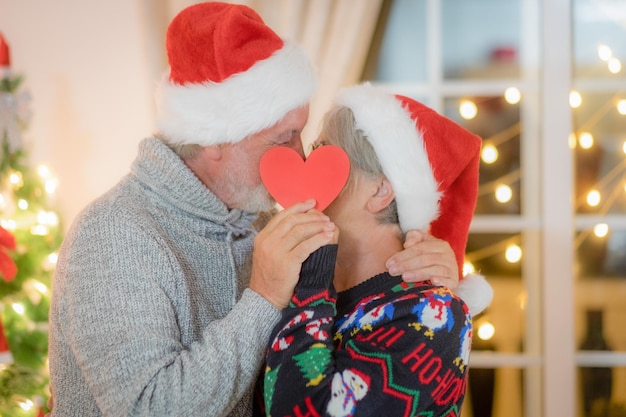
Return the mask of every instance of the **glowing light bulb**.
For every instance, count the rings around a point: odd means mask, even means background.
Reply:
[[[512,197],[512,190],[509,185],[503,184],[498,186],[497,187],[495,193],[495,197],[497,201],[501,203],[505,203],[510,201]]]
[[[474,266],[471,262],[467,261],[465,261],[463,265],[463,276],[474,273],[476,271]]]
[[[15,302],[15,303],[12,304],[12,307],[15,312],[20,315],[23,315],[25,312],[25,308],[23,304]]]
[[[47,179],[45,182],[45,189],[48,194],[54,194],[54,193],[58,187],[58,181],[55,179]]]
[[[45,179],[49,178],[51,174],[49,169],[45,164],[44,166],[43,164],[38,166],[37,171],[40,176]]]
[[[624,141],[622,147],[623,153],[626,154],[626,141]]]
[[[579,137],[579,141],[581,148],[586,149],[590,149],[594,144],[594,138],[592,134],[588,132],[582,132]]]
[[[478,331],[477,333],[478,337],[482,340],[489,340],[494,336],[495,332],[495,328],[492,323],[486,322],[485,322],[478,327]]]
[[[609,229],[608,224],[602,223],[600,223],[595,226],[593,230],[596,237],[601,238],[606,237],[609,231]]]
[[[54,226],[58,225],[59,221],[59,219],[56,213],[52,211],[48,211],[40,210],[37,216],[37,222],[43,225]]]
[[[586,200],[588,205],[592,207],[598,206],[601,200],[601,195],[599,191],[597,190],[592,190],[587,194],[587,198]]]
[[[505,90],[504,97],[506,101],[510,104],[516,104],[520,102],[521,98],[521,93],[519,89],[515,87],[510,87]]]
[[[520,261],[522,256],[522,250],[519,246],[515,244],[511,244],[506,248],[505,255],[506,260],[510,263],[516,263]]]
[[[22,199],[19,199],[17,205],[21,210],[27,210],[29,206],[28,202],[26,200]]]
[[[470,120],[476,117],[477,113],[477,107],[475,103],[469,100],[462,100],[459,107],[459,112],[461,116],[462,117],[467,120]]]
[[[21,401],[18,403],[20,407],[21,408],[25,411],[27,412],[31,410],[34,406],[34,402],[32,400],[28,399]]]
[[[15,231],[17,227],[17,224],[15,220],[9,219],[3,219],[1,220],[0,221],[0,226],[1,226],[5,229],[11,231]]]
[[[620,60],[616,58],[610,58],[607,64],[609,70],[612,74],[616,74],[620,72],[622,67]]]
[[[34,288],[42,294],[46,294],[48,291],[48,287],[44,284],[38,281],[35,281],[33,280],[32,284]]]
[[[10,184],[16,188],[22,187],[23,183],[23,178],[21,172],[15,171],[13,171],[9,176],[9,180]]]
[[[499,154],[497,149],[494,145],[490,144],[486,144],[483,148],[481,152],[481,158],[485,163],[490,164],[494,163],[498,158]]]
[[[37,219],[38,223],[45,224],[48,216],[46,211],[42,210],[40,210],[37,215]]]
[[[582,97],[578,91],[573,90],[570,92],[569,99],[569,103],[572,108],[577,108],[581,106],[582,102]]]
[[[626,100],[622,99],[623,100],[619,100],[617,104],[617,108],[618,112],[622,115],[626,115]]]
[[[602,44],[598,46],[598,54],[599,58],[603,61],[607,61],[612,57],[612,53],[611,48],[606,45]]]
[[[32,235],[39,236],[44,236],[48,234],[48,229],[45,225],[39,224],[35,225],[30,228],[30,232]]]
[[[573,150],[574,148],[575,150],[576,146],[577,141],[575,133],[570,133],[568,137],[568,142],[569,148]]]
[[[57,263],[58,257],[58,253],[51,253],[47,258],[50,263],[55,264]]]
[[[48,271],[52,271],[55,267],[57,263],[58,259],[58,253],[51,253],[43,260],[42,265],[43,269]]]

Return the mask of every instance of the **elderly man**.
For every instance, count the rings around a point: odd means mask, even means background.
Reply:
[[[293,292],[297,278],[289,280],[260,257],[251,262],[256,232],[270,216],[258,214],[275,206],[261,182],[258,170],[260,157],[269,148],[284,144],[304,155],[300,134],[308,118],[308,103],[317,86],[314,73],[302,50],[278,37],[250,7],[211,2],[189,6],[175,17],[168,28],[167,47],[170,70],[158,89],[158,134],[142,141],[129,174],[114,187],[83,210],[74,222],[61,250],[54,283],[50,319],[50,367],[55,416],[246,416],[251,414],[251,396],[269,336]],[[458,279],[452,251],[444,242],[429,238],[395,256],[398,274],[409,268],[423,280],[438,274],[443,283],[455,284]],[[301,223],[290,224],[274,249],[284,257],[280,268],[297,268],[312,249],[300,244],[315,235],[319,240],[330,239],[334,226],[324,215],[309,210],[315,202],[299,204]]]

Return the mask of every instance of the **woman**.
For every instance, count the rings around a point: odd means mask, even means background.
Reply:
[[[420,103],[365,84],[343,90],[336,101],[336,106],[327,114],[317,146],[332,145],[341,147],[350,158],[351,173],[344,190],[324,212],[339,229],[337,244],[321,246],[302,265],[299,282],[268,347],[263,392],[266,414],[274,416],[374,416],[459,415],[464,398],[472,328],[468,304],[448,289],[425,283],[407,283],[385,271],[385,261],[402,247],[405,232],[412,229],[429,230],[436,237],[447,241],[454,251],[461,271],[468,231],[477,197],[480,138]],[[462,297],[472,301],[473,313],[482,310],[491,301],[491,290],[482,277],[474,276],[475,283],[467,285],[468,279],[462,280],[458,292],[471,287]]]

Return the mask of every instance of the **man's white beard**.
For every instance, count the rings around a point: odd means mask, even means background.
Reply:
[[[229,207],[235,208],[252,213],[256,213],[273,209],[276,203],[265,187],[261,182],[260,178],[257,173],[255,179],[250,171],[241,172],[241,167],[250,167],[249,155],[243,151],[241,147],[236,146],[233,150],[233,157],[240,161],[241,165],[234,166],[233,164],[228,165],[227,171],[224,177],[228,182],[224,186],[226,193],[229,197]],[[251,187],[250,183],[258,183]]]
[[[225,177],[229,180],[225,187],[226,195],[230,196],[228,205],[232,208],[236,208],[247,212],[254,213],[271,210],[275,207],[276,202],[270,195],[262,183],[252,187],[243,180],[235,173],[230,172]]]
[[[244,191],[241,187],[237,192],[238,208],[247,212],[256,213],[270,210],[274,207],[276,203],[263,185],[259,185],[251,189]]]

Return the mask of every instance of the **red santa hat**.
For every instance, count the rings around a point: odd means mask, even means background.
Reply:
[[[415,229],[428,230],[433,236],[447,241],[455,253],[460,275],[462,275],[465,251],[471,222],[477,201],[481,138],[421,103],[407,97],[392,94],[367,84],[342,89],[336,100],[337,105],[349,107],[354,114],[356,128],[364,133],[376,153],[382,168],[394,191],[398,212],[400,227],[405,232]],[[493,295],[490,285],[479,275],[464,277],[457,291],[475,314],[489,305]]]
[[[171,22],[167,32],[166,46],[170,69],[157,89],[157,129],[172,143],[208,145],[237,142],[252,134],[272,126],[282,119],[288,112],[309,102],[317,86],[315,74],[305,53],[302,49],[280,38],[272,29],[267,26],[255,11],[244,5],[215,2],[194,4],[182,10]]]

